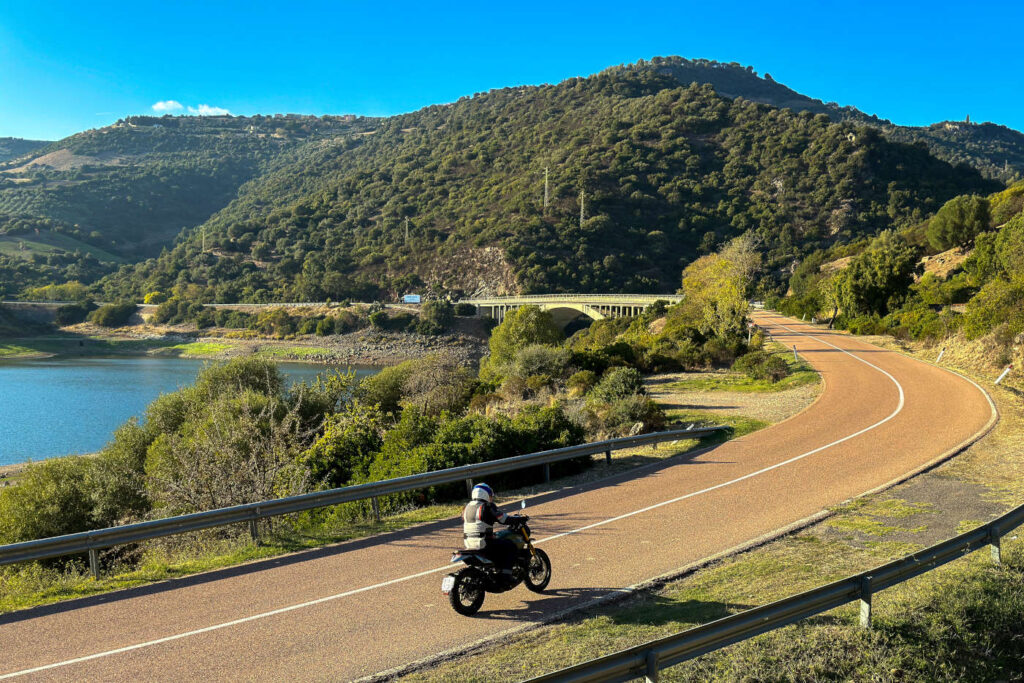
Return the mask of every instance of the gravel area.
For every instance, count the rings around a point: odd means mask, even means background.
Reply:
[[[741,415],[771,423],[777,423],[798,413],[813,403],[823,389],[821,384],[801,386],[788,391],[774,392],[680,391],[667,388],[673,383],[700,376],[707,373],[680,372],[653,376],[648,380],[647,385],[650,396],[667,410],[679,409],[710,412],[723,415]]]

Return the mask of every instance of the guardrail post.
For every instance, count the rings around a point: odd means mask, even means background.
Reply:
[[[100,577],[100,572],[98,556],[98,551],[94,548],[90,548],[88,553],[91,576],[97,581]]]
[[[472,495],[473,484],[473,480],[471,479],[466,479],[465,482],[466,483],[467,497],[471,497]]]
[[[371,498],[372,509],[375,524],[380,522],[380,514],[379,509],[378,498],[375,496]]]
[[[248,524],[249,528],[249,532],[252,540],[256,545],[260,545],[260,538],[257,519],[254,518],[249,520]]]
[[[871,629],[872,611],[872,603],[871,580],[871,576],[866,576],[861,579],[860,594],[860,624],[862,628]]]
[[[992,562],[995,564],[1001,564],[1001,536],[997,527],[990,528],[989,544]]]
[[[550,464],[545,462],[544,467],[544,479],[545,483],[551,482],[551,477]]]
[[[658,661],[656,653],[653,651],[649,651],[645,657],[645,683],[658,683],[659,678]]]
[[[605,450],[605,455],[606,465],[610,465],[611,463],[612,456],[612,452],[610,448]]]

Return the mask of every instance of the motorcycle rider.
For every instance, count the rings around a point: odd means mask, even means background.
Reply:
[[[474,550],[484,550],[487,557],[493,561],[507,574],[511,574],[517,548],[510,540],[496,538],[493,529],[494,522],[510,525],[521,519],[520,517],[508,515],[500,510],[493,502],[494,496],[493,490],[487,484],[481,483],[473,487],[470,501],[463,511],[464,535],[464,542],[467,549]]]

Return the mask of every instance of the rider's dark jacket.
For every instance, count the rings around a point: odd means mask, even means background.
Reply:
[[[493,526],[495,522],[506,524],[508,520],[508,516],[492,503],[482,500],[473,500],[468,503],[463,514],[465,544],[467,549],[478,550],[485,548],[489,539],[493,539]]]

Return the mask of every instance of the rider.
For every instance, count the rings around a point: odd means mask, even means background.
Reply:
[[[494,495],[493,490],[485,483],[475,485],[471,492],[471,500],[464,509],[463,516],[465,545],[468,550],[485,550],[485,554],[507,573],[511,573],[517,547],[509,540],[496,538],[493,531],[493,524],[497,522],[508,525],[519,521],[519,517],[505,514],[493,503]]]

